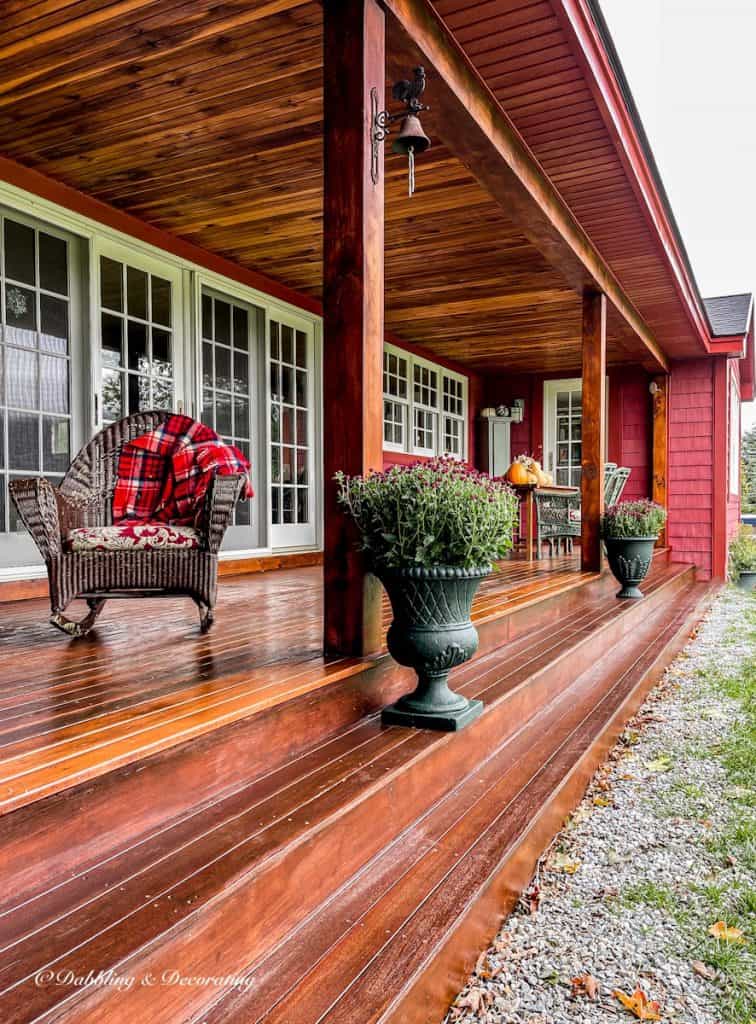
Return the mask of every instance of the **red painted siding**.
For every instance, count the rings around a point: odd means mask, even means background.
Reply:
[[[713,420],[714,397],[712,360],[702,359],[675,365],[671,373],[669,411],[669,464],[668,499],[669,513],[668,536],[675,560],[697,564],[701,579],[710,578],[712,573],[714,425]]]
[[[641,369],[628,367],[610,372],[609,389],[609,433],[608,460],[632,469],[623,494],[623,499],[649,498],[651,490],[652,405],[649,389],[650,377]]]
[[[650,395],[648,389],[649,377],[642,369],[625,368],[610,374],[609,401],[608,459],[632,469],[624,496],[631,498],[648,497],[650,493],[651,449],[652,428]],[[533,374],[507,377],[499,377],[484,381],[485,405],[510,404],[516,398],[525,398],[525,415],[522,424],[512,424],[511,432],[512,454],[532,454],[541,461],[543,454],[543,385],[548,376]]]

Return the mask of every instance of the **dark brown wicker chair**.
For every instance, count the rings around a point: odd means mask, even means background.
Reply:
[[[45,560],[49,578],[52,615],[50,622],[71,637],[83,636],[92,628],[108,597],[141,597],[185,594],[193,599],[199,608],[202,633],[212,624],[217,591],[218,552],[243,484],[242,475],[215,476],[207,492],[197,530],[200,545],[192,549],[180,548],[68,551],[64,542],[69,529],[112,525],[112,504],[121,449],[128,441],[155,428],[171,414],[163,411],[137,413],[106,427],[79,452],[57,490],[45,478],[15,479],[9,488],[20,515]],[[66,618],[63,613],[70,602],[78,598],[86,599],[90,612],[78,623]]]

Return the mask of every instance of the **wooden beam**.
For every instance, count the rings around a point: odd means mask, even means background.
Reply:
[[[379,147],[376,182],[371,175],[371,92],[374,88],[382,110],[385,94],[385,16],[377,0],[329,0],[324,5],[324,254],[323,277],[324,330],[324,459],[325,493],[324,579],[324,640],[326,653],[363,655],[380,649],[380,586],[368,572],[356,547],[356,532],[337,505],[334,475],[339,470],[351,475],[382,469],[382,359],[384,324],[384,186],[383,147]]]
[[[666,375],[657,375],[651,385],[656,387],[653,396],[652,477],[652,500],[666,508],[668,507],[668,448],[669,444],[668,431],[668,392],[671,379]],[[667,531],[666,526],[658,538],[657,546],[662,547],[667,544]]]
[[[581,483],[581,567],[583,571],[601,572],[602,558],[600,523],[604,508],[604,470],[605,454],[604,447],[606,408],[606,298],[602,293],[586,289],[583,298],[582,346],[582,460]]]
[[[648,366],[668,372],[668,362],[654,335],[580,225],[484,81],[428,0],[384,0],[384,6],[392,14],[402,47],[412,52],[417,50],[432,67],[427,92],[428,102],[432,105],[437,129],[447,147],[458,157],[549,262],[561,272],[571,287],[581,295],[586,287],[603,293],[642,341],[649,355]]]

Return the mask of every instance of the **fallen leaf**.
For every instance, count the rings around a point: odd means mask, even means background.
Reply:
[[[644,766],[649,770],[655,772],[664,772],[669,771],[672,765],[672,758],[668,755],[661,755],[653,760],[648,762],[644,762]]]
[[[476,1014],[485,1009],[493,1002],[493,996],[491,992],[486,989],[473,987],[468,992],[462,995],[455,1001],[454,1008],[458,1010],[469,1010]]]
[[[598,998],[599,986],[597,979],[587,972],[571,979],[572,993],[573,997],[584,996],[591,1000],[595,1000]]]
[[[572,860],[566,853],[556,853],[552,859],[551,864],[552,871],[560,871],[566,874],[572,875],[576,873],[580,866],[580,860]]]
[[[701,961],[696,960],[691,963],[691,967],[696,974],[708,980],[713,980],[716,976],[716,972],[710,967]]]
[[[607,798],[599,796],[595,796],[593,799],[593,804],[598,807],[609,807],[613,805],[613,801]]]
[[[523,893],[522,900],[525,907],[528,911],[530,915],[536,914],[539,908],[541,895],[540,888],[537,884],[532,884],[530,888]]]
[[[742,930],[734,927],[729,927],[724,921],[720,920],[708,928],[708,933],[716,939],[731,944],[745,944]]]
[[[660,1006],[657,1001],[649,1000],[644,991],[637,987],[631,996],[619,990],[614,990],[613,996],[621,1002],[623,1006],[631,1012],[637,1019],[642,1020],[658,1021],[662,1020],[660,1013]]]

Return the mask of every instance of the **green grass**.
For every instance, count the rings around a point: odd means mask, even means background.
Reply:
[[[675,907],[677,900],[671,888],[657,884],[649,880],[643,880],[623,891],[620,897],[621,903],[627,908],[632,908],[643,905],[666,911],[672,911]]]
[[[688,885],[686,893],[644,879],[620,894],[618,904],[628,909],[643,905],[671,914],[681,930],[690,958],[703,961],[717,972],[715,983],[718,989],[722,1024],[752,1024],[756,1019],[756,890],[752,882],[756,869],[756,657],[749,657],[731,674],[718,669],[697,671],[701,692],[717,693],[741,705],[737,723],[721,743],[689,749],[687,753],[698,758],[714,758],[723,768],[728,781],[724,794],[728,812],[727,825],[705,841],[705,849],[712,858],[712,878],[703,885]],[[675,780],[664,795],[654,797],[658,816],[696,817],[712,798],[719,799],[719,794],[708,794],[695,780]],[[730,642],[749,640],[756,646],[756,600],[752,601],[727,637]],[[743,944],[721,942],[708,934],[709,927],[718,920],[741,930],[746,940]]]
[[[756,873],[756,749],[756,658],[748,658],[737,673],[726,674],[719,671],[711,673],[706,681],[712,690],[740,704],[742,713],[734,728],[712,753],[724,768],[728,780],[727,797],[730,813],[727,827],[707,841],[707,848],[721,866],[717,883],[704,887],[701,894],[712,919],[721,920],[742,931],[746,939],[744,944],[727,944],[708,936],[698,943],[697,956],[718,972],[723,1021],[727,1024],[750,1024],[756,1016],[756,891],[747,876]],[[748,638],[756,642],[756,610],[748,607],[741,630],[748,627]]]

